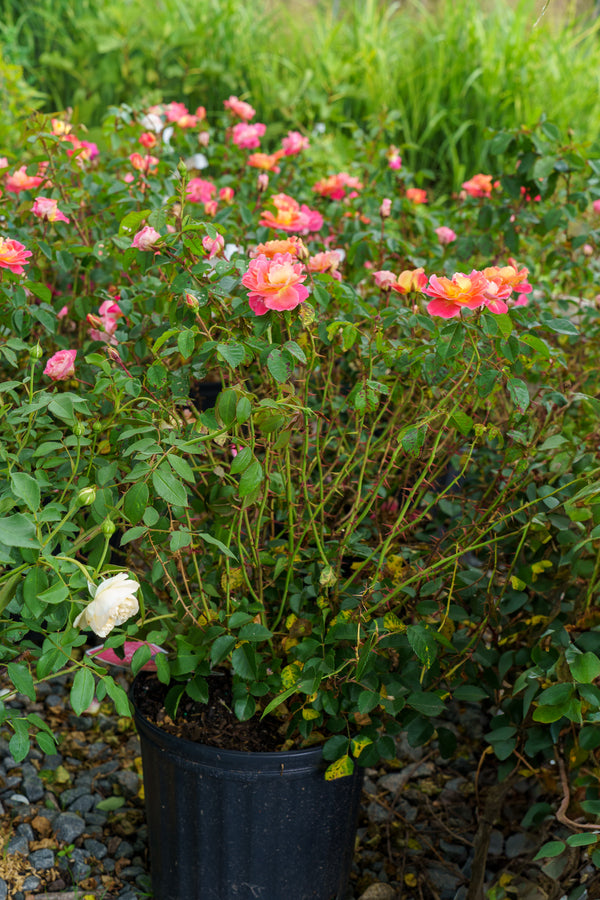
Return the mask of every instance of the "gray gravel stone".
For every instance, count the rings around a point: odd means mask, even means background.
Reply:
[[[397,894],[394,888],[387,884],[381,882],[370,885],[367,889],[360,897],[360,900],[396,900]]]
[[[35,875],[31,875],[24,879],[23,886],[24,891],[36,890],[41,884],[41,879]]]
[[[35,834],[30,824],[26,823],[22,823],[17,826],[16,831],[17,835],[22,835],[28,841],[35,840]]]
[[[466,860],[469,851],[465,845],[448,842],[443,839],[440,839],[439,844],[440,848],[443,852],[444,855],[454,862],[460,865]]]
[[[23,781],[22,788],[23,792],[31,802],[35,802],[43,798],[45,790],[43,783],[37,774],[25,777]]]
[[[29,861],[34,868],[38,870],[42,870],[52,868],[55,862],[54,850],[48,848],[33,851],[28,857]]]
[[[42,767],[44,769],[53,771],[57,769],[63,762],[63,757],[59,752],[54,754],[49,754],[44,756]]]
[[[17,834],[9,841],[6,847],[6,851],[8,854],[19,853],[26,854],[29,852],[28,841],[24,835]]]
[[[84,846],[91,856],[98,860],[104,859],[108,852],[107,847],[99,841],[92,839],[86,839],[84,842]]]
[[[130,796],[134,796],[138,793],[140,777],[135,772],[128,770],[124,770],[117,773],[115,779],[122,788],[125,795]]]
[[[91,760],[96,759],[104,754],[109,751],[108,745],[103,742],[94,742],[88,746],[88,758]]]
[[[67,789],[62,792],[60,796],[60,801],[63,809],[67,809],[75,800],[89,792],[89,785],[80,785],[80,786]]]
[[[44,702],[45,702],[46,707],[50,708],[53,707],[62,707],[64,702],[62,697],[58,694],[53,693],[48,695],[47,695]]]
[[[90,855],[85,851],[79,848],[73,850],[71,854],[71,859],[72,863],[71,868],[72,875],[75,882],[79,881],[89,876],[91,872],[91,867],[86,863]]]
[[[64,812],[59,815],[54,823],[55,831],[58,840],[63,841],[68,844],[73,842],[85,829],[85,822],[83,818],[77,814],[72,812]]]
[[[8,888],[6,883],[4,879],[0,878],[0,900],[7,900],[8,894]]]
[[[128,841],[122,840],[119,845],[115,853],[113,854],[115,859],[117,860],[121,858],[131,858],[134,852],[134,848]]]
[[[488,855],[493,856],[499,856],[502,854],[504,846],[504,836],[499,830],[495,829],[491,831],[488,851]]]
[[[529,853],[538,846],[538,838],[528,833],[517,833],[507,838],[505,846],[505,853],[508,859],[513,859],[519,856]]]
[[[94,798],[89,794],[83,794],[72,802],[68,807],[68,811],[77,812],[83,814],[91,811],[94,806]]]

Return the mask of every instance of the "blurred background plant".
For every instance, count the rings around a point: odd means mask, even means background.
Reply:
[[[326,2],[264,3],[259,0],[159,0],[149,17],[141,0],[35,0],[24,5],[18,0],[0,0],[0,49],[6,63],[21,66],[27,83],[43,96],[46,112],[73,107],[74,120],[90,127],[93,137],[108,107],[138,98],[150,103],[182,98],[191,108],[201,104],[213,112],[225,95],[250,93],[260,120],[275,110],[285,126],[301,119],[309,129],[322,122],[332,133],[331,154],[341,162],[352,152],[349,123],[364,126],[383,113],[390,114],[391,141],[399,146],[407,163],[447,190],[456,189],[470,172],[485,170],[489,160],[484,128],[509,129],[533,125],[543,112],[579,141],[597,137],[600,118],[598,18],[594,4],[550,2],[545,9],[543,0],[463,0],[426,3],[415,0],[387,3],[359,0],[341,4]]]

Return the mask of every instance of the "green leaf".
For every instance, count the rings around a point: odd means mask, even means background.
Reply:
[[[107,694],[114,703],[116,711],[119,716],[130,716],[130,711],[129,702],[127,692],[121,686],[117,684],[111,676],[103,676],[102,681],[105,686]]]
[[[21,513],[17,513],[0,519],[0,543],[10,547],[16,547],[38,549],[40,545],[37,539],[35,524],[28,517]]]
[[[238,474],[244,471],[250,464],[254,458],[252,450],[250,447],[243,447],[235,456],[232,461],[230,469],[231,474]]]
[[[26,666],[18,663],[10,662],[7,667],[9,677],[17,690],[22,694],[26,695],[30,700],[35,701],[36,695],[34,681],[30,671]]]
[[[488,693],[479,686],[465,684],[467,685],[460,685],[452,692],[454,699],[465,702],[477,702],[488,697]]]
[[[461,410],[457,410],[452,416],[452,422],[457,429],[463,436],[467,436],[473,428],[474,420],[468,414]]]
[[[256,459],[245,470],[241,475],[238,489],[240,497],[245,497],[260,487],[264,478],[262,466]]]
[[[56,582],[47,589],[38,595],[38,600],[45,604],[56,604],[61,603],[69,597],[69,588],[63,582]]]
[[[277,348],[270,352],[267,358],[267,366],[271,374],[277,382],[282,383],[286,382],[292,375],[294,366],[293,358],[288,351]]]
[[[533,859],[533,861],[544,858],[552,858],[561,854],[566,848],[566,844],[562,841],[551,841],[544,844]]]
[[[95,804],[95,808],[99,809],[102,811],[114,811],[124,806],[126,802],[124,796],[115,796],[113,795]]]
[[[131,487],[125,495],[123,509],[125,517],[134,525],[141,521],[144,512],[148,504],[149,494],[149,490],[146,482],[138,482]]]
[[[570,669],[574,679],[579,682],[588,684],[593,682],[600,674],[600,659],[593,652],[589,651],[581,654],[577,654],[569,664]]]
[[[190,484],[195,484],[196,480],[196,476],[190,464],[183,458],[171,453],[169,453],[167,457],[168,461],[175,473]]]
[[[219,356],[233,368],[235,368],[245,361],[245,350],[243,345],[236,342],[228,342],[226,343],[219,343],[216,348]]]
[[[430,667],[433,663],[437,654],[437,645],[430,635],[427,628],[421,624],[407,626],[406,634],[411,647],[419,659],[425,666]]]
[[[25,723],[18,720],[13,720],[13,724],[15,728],[15,732],[9,742],[9,749],[12,756],[16,762],[20,762],[26,758],[30,748],[30,741],[28,732]]]
[[[11,482],[13,491],[16,497],[23,500],[32,512],[36,512],[40,507],[40,488],[36,480],[31,476],[25,473],[13,472],[11,475]]]
[[[517,378],[509,378],[507,384],[508,390],[512,400],[522,413],[528,408],[530,402],[529,391],[525,382]]]
[[[284,345],[284,349],[290,352],[298,361],[302,363],[306,363],[306,356],[304,352],[300,346],[294,341],[287,341]]]
[[[407,705],[424,715],[429,716],[436,716],[441,714],[444,710],[444,703],[437,695],[422,691],[410,693],[406,700]]]
[[[232,635],[221,635],[214,640],[211,649],[210,662],[213,667],[218,666],[222,661],[226,659],[235,646],[236,642],[236,638]]]
[[[188,502],[187,493],[185,487],[172,473],[166,461],[160,464],[157,469],[152,472],[152,483],[157,494],[168,503],[177,506],[184,507],[188,506]]]
[[[195,344],[195,332],[188,330],[184,330],[178,336],[177,341],[179,352],[184,359],[188,359],[193,355]]]
[[[192,540],[192,536],[190,532],[184,529],[179,530],[175,530],[170,533],[169,545],[172,552],[177,552],[191,544]]]
[[[57,749],[56,739],[51,735],[44,731],[41,731],[36,734],[35,739],[43,753],[50,755],[55,754]]]
[[[246,397],[240,397],[236,406],[236,420],[238,424],[243,424],[251,417],[252,411],[252,406],[250,400]]]
[[[242,627],[239,632],[239,640],[246,640],[252,642],[268,640],[273,636],[272,632],[262,624],[252,622]]]
[[[251,681],[255,680],[258,676],[259,657],[253,647],[248,643],[244,643],[233,651],[231,658],[233,671],[243,679]]]
[[[12,599],[16,591],[18,585],[22,577],[22,573],[17,571],[11,575],[6,581],[4,581],[0,587],[0,614]]]
[[[72,687],[70,693],[70,702],[77,716],[82,714],[90,705],[94,697],[95,687],[95,680],[92,672],[88,669],[83,667],[78,669],[75,674]]]
[[[600,839],[600,834],[594,833],[582,833],[578,834],[573,834],[566,838],[567,845],[574,847],[581,846],[589,846],[597,843]]]
[[[215,415],[218,422],[228,428],[236,419],[238,396],[234,390],[229,389],[219,393],[215,406]]]
[[[196,536],[207,543],[215,546],[227,557],[237,562],[237,556],[222,542],[208,533],[206,532],[197,532]]]

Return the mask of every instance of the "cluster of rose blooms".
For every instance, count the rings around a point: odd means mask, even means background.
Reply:
[[[241,280],[255,315],[297,308],[309,295],[307,283],[314,273],[327,273],[339,281],[345,251],[331,247],[331,237],[321,242],[325,249],[311,254],[304,243],[317,240],[325,222],[320,212],[280,191],[265,199],[258,224],[280,235],[251,249],[248,268]],[[373,273],[374,283],[380,290],[424,295],[431,298],[426,307],[430,315],[447,318],[461,315],[462,308],[473,309],[485,308],[495,313],[506,312],[509,305],[523,305],[532,286],[527,282],[528,271],[510,258],[507,264],[446,277],[433,274],[428,278],[422,268],[405,271],[398,275],[384,269]],[[128,158],[142,185],[148,186],[147,177],[156,171],[161,160],[148,151],[160,152],[161,143],[167,145],[175,128],[188,129],[200,127],[198,144],[208,146],[210,138],[203,106],[192,113],[181,102],[152,106],[139,121],[144,130],[138,140],[145,153],[134,151]],[[225,138],[241,150],[258,151],[267,126],[252,121],[256,113],[251,105],[232,95],[223,105],[232,119]],[[245,162],[260,171],[257,184],[260,193],[267,191],[270,173],[278,172],[281,160],[301,153],[309,147],[309,140],[297,131],[290,131],[274,153],[253,152]],[[90,340],[105,342],[111,355],[118,343],[115,336],[122,314],[116,294],[101,304],[97,314],[87,315]],[[47,164],[41,162],[35,175],[28,175],[25,165],[10,173],[7,160],[0,157],[0,173],[7,193],[36,192],[40,189],[65,195],[54,187],[47,175]],[[187,202],[203,204],[206,216],[214,216],[220,203],[231,204],[236,193],[230,185],[219,187],[208,179],[193,176],[186,184]],[[338,172],[316,181],[311,190],[322,199],[347,203],[360,196],[364,184],[349,172]],[[90,164],[99,154],[96,145],[76,138],[69,123],[52,119],[52,134],[79,166]],[[18,241],[0,236],[0,268],[22,276],[33,253]],[[71,222],[58,206],[60,200],[39,194],[33,197],[31,214],[44,222],[44,226]],[[44,372],[54,380],[65,380],[74,374],[76,350],[62,350],[52,356]],[[487,198],[499,185],[492,176],[479,173],[463,183],[460,197]],[[147,223],[133,236],[132,246],[142,252],[159,252],[165,236]],[[222,234],[215,233],[202,239],[207,258],[230,258],[231,250]],[[426,190],[411,186],[403,191],[405,198],[417,205],[429,202]],[[435,230],[440,245],[446,246],[458,238],[452,228],[441,226]],[[403,161],[394,145],[386,152],[389,169],[400,170]],[[392,200],[385,198],[379,207],[382,224],[391,214]],[[123,180],[130,183],[136,177],[128,171]],[[69,310],[64,306],[57,315],[62,318]],[[190,306],[195,298],[188,294]]]

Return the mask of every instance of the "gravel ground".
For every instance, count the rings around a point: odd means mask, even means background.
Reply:
[[[497,781],[494,758],[485,753],[482,737],[488,726],[485,715],[476,707],[455,708],[443,725],[456,733],[459,749],[449,761],[441,757],[435,739],[423,748],[411,748],[403,736],[398,742],[398,760],[367,771],[348,900],[466,900],[475,883],[480,886],[476,900],[599,900],[600,882],[584,848],[574,848],[571,856],[532,862],[538,848],[547,840],[569,836],[552,818],[556,805],[556,772],[521,770],[510,787],[492,788]],[[47,756],[35,747],[24,762],[17,764],[10,754],[6,732],[0,739],[0,900],[30,900],[49,897],[55,900],[140,900],[151,896],[139,742],[130,719],[119,719],[109,707],[100,706],[78,717],[66,710],[66,683],[61,679],[42,685],[38,704],[21,698],[14,702],[41,715],[60,736],[59,753]],[[546,819],[528,828],[521,824],[535,804],[549,804]]]

